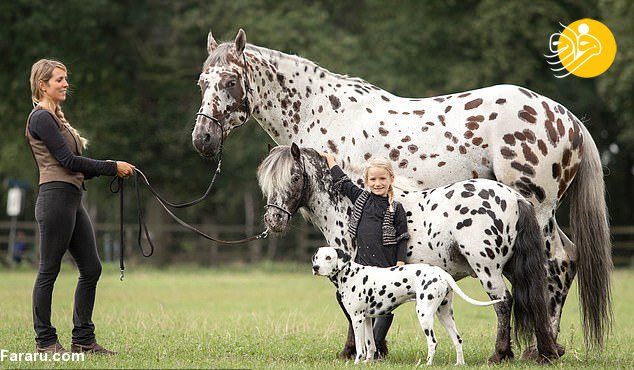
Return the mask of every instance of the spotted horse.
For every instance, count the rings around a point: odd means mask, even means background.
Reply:
[[[346,164],[361,163],[372,155],[384,156],[392,160],[397,175],[413,179],[423,188],[433,188],[472,178],[494,179],[515,189],[533,204],[543,236],[547,259],[547,290],[550,326],[558,334],[562,309],[574,277],[578,274],[578,284],[585,342],[588,347],[603,347],[605,336],[611,324],[611,249],[601,165],[598,150],[588,131],[575,115],[556,101],[525,88],[511,85],[500,85],[428,98],[405,98],[396,96],[361,79],[333,73],[304,58],[249,44],[244,31],[240,29],[234,41],[218,44],[210,32],[207,41],[208,55],[198,80],[202,93],[202,101],[192,134],[193,145],[202,156],[209,157],[216,155],[231,132],[253,117],[277,144],[289,145],[294,142],[334,154]],[[570,220],[572,241],[561,231],[554,213],[566,193],[570,195]],[[536,355],[532,346],[522,356]]]
[[[500,183],[486,179],[470,179],[434,189],[402,191],[397,187],[394,197],[405,207],[410,238],[407,244],[407,263],[424,263],[440,267],[457,280],[471,275],[477,277],[491,300],[503,300],[493,305],[498,319],[495,351],[490,361],[496,362],[512,356],[510,330],[511,309],[513,304],[516,338],[526,338],[534,334],[537,340],[538,361],[549,361],[559,357],[552,332],[547,319],[545,256],[541,234],[532,205],[516,191]],[[316,150],[293,145],[275,147],[258,167],[258,182],[267,199],[267,210],[264,216],[265,225],[273,232],[285,232],[291,218],[298,210],[321,231],[329,245],[340,245],[352,256],[354,252],[347,228],[353,204],[337,187],[325,161]],[[512,296],[508,291],[503,279],[504,274],[512,284]],[[363,176],[348,169],[351,178]],[[340,299],[344,312],[350,313],[344,302]],[[350,326],[356,326],[348,314]],[[352,339],[350,345],[356,345]]]

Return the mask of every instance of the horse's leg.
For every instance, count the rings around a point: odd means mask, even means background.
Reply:
[[[543,229],[546,247],[546,254],[548,258],[546,269],[547,279],[547,288],[546,297],[548,304],[549,322],[558,355],[560,358],[565,352],[565,347],[555,342],[557,338],[560,328],[560,321],[563,307],[576,272],[574,258],[576,251],[575,246],[565,234],[561,231],[553,216]],[[524,360],[528,360],[541,361],[537,346],[534,344],[527,347],[521,357]]]
[[[354,329],[353,328],[351,319],[342,302],[339,292],[337,292],[336,297],[339,304],[348,321],[349,325],[348,330],[347,337],[346,341],[342,350],[339,354],[339,358],[344,359],[350,359],[354,358],[356,354]]]

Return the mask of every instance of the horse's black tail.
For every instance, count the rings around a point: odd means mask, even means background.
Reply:
[[[511,262],[512,270],[511,278],[514,304],[515,339],[521,343],[527,343],[531,340],[533,332],[537,340],[538,351],[543,355],[550,356],[554,350],[554,340],[550,326],[546,296],[546,259],[542,234],[532,205],[524,200],[518,200],[518,207],[519,215],[516,227],[518,232],[514,247],[514,255]]]

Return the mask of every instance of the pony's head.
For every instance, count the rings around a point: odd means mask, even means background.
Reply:
[[[251,114],[248,96],[250,90],[244,53],[246,45],[246,36],[244,31],[240,29],[234,41],[218,45],[211,32],[208,34],[207,47],[209,55],[205,62],[198,81],[202,95],[202,103],[197,115],[196,122],[192,134],[192,143],[196,150],[204,157],[213,157],[221,150],[224,139],[232,129],[245,123]]]
[[[309,188],[309,181],[304,160],[299,147],[294,143],[290,146],[280,146],[273,148],[258,168],[257,174],[260,187],[267,200],[266,211],[264,215],[264,223],[269,230],[276,232],[281,232],[285,230],[292,217],[305,202],[308,196]]]

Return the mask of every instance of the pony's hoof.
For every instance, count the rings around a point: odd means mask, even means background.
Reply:
[[[340,359],[347,360],[354,359],[356,355],[356,349],[353,347],[347,347],[346,345],[338,355],[339,360]]]
[[[528,346],[521,356],[521,360],[528,361],[534,361],[540,363],[548,363],[553,361],[561,357],[565,354],[565,347],[557,343],[554,344],[555,347],[552,353],[544,355],[539,353],[536,345],[532,345]]]
[[[497,351],[489,358],[488,363],[491,364],[496,364],[507,361],[513,361],[514,359],[514,355],[513,353],[510,349],[506,351]]]

